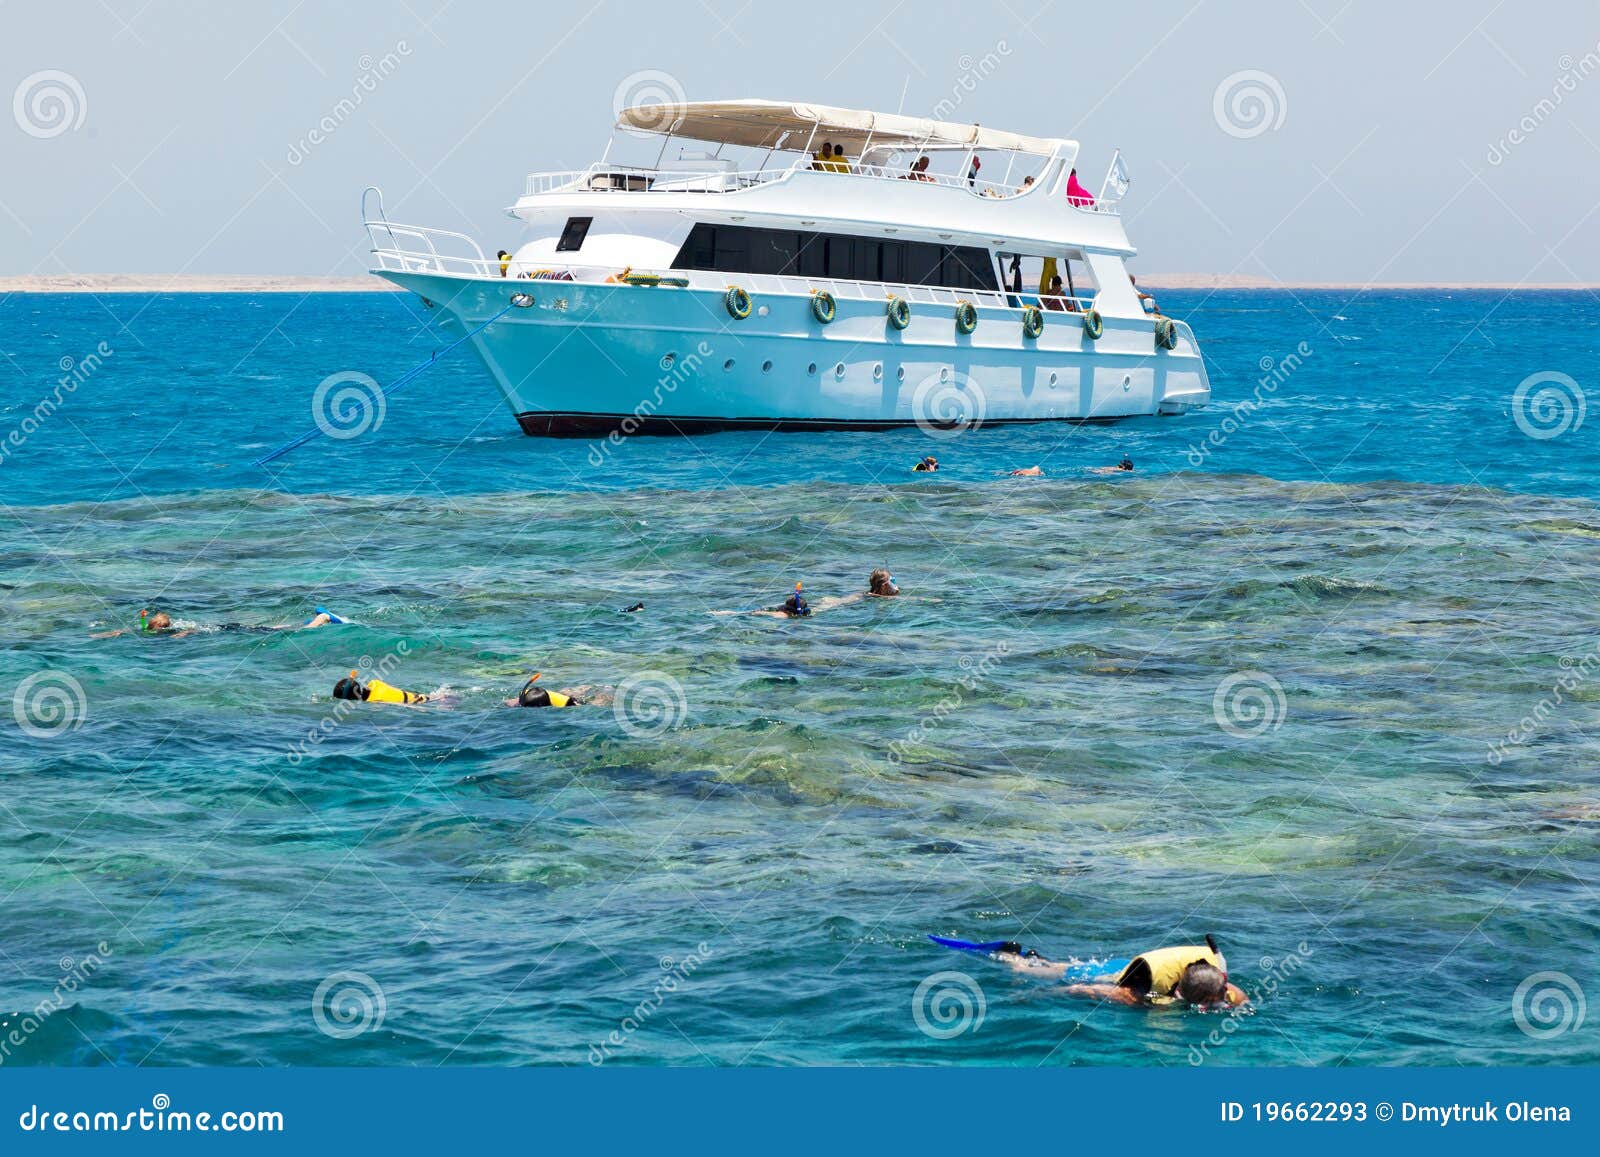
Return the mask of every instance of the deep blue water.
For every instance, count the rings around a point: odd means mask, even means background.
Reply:
[[[1600,1028],[1575,1011],[1596,990],[1600,533],[1596,418],[1583,421],[1600,348],[1588,293],[1161,293],[1163,306],[1194,324],[1212,372],[1214,406],[1186,418],[967,432],[635,438],[601,457],[588,442],[526,439],[470,357],[449,359],[392,399],[381,427],[352,440],[314,442],[265,472],[250,461],[309,426],[316,383],[347,369],[390,380],[445,341],[403,295],[13,296],[0,300],[0,693],[0,888],[9,922],[0,957],[4,1064],[589,1064],[615,1031],[608,1063],[1600,1063]],[[1117,956],[1214,932],[1258,1006],[1247,1018],[1100,1007],[925,942],[926,933],[1022,940],[1053,956]],[[878,564],[891,565],[907,598],[841,605],[800,623],[708,612],[776,603],[797,579],[817,601],[857,590]],[[449,704],[336,713],[331,684],[359,663]],[[500,708],[530,671],[620,702],[548,713]],[[960,995],[984,1015],[947,1040],[913,1015],[918,993]],[[162,606],[197,633],[176,639],[90,637],[132,622],[141,606]],[[1551,394],[1515,421],[1518,384],[1539,373],[1570,374],[1579,393]],[[356,622],[316,632],[221,630],[299,621],[323,602]],[[1126,453],[1139,470],[1114,480],[1085,473]],[[907,469],[926,452],[945,464],[934,478]],[[1001,476],[1037,463],[1046,479]]]

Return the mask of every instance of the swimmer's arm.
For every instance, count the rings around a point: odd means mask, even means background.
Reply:
[[[1093,983],[1095,984],[1073,984],[1065,987],[1066,994],[1076,997],[1082,997],[1135,1006],[1141,1004],[1140,998],[1131,990],[1115,984]]]
[[[126,629],[118,629],[107,632],[95,633],[90,634],[90,639],[103,639],[121,636],[128,633]]]
[[[1052,962],[1041,957],[1028,957],[1014,953],[1000,952],[995,954],[995,958],[1018,972],[1047,979],[1058,979],[1065,974],[1067,966],[1061,963]]]
[[[721,616],[736,615],[744,615],[779,618],[785,618],[789,617],[784,611],[766,609],[748,610],[738,610],[711,610],[709,614]]]

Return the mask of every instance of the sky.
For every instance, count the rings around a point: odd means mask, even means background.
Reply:
[[[1600,3],[1408,3],[1374,0],[1101,4],[1014,0],[837,4],[608,2],[551,4],[416,0],[338,5],[276,0],[211,5],[175,0],[0,0],[0,97],[11,96],[9,116],[0,116],[0,274],[207,273],[358,275],[367,267],[358,203],[365,185],[382,187],[390,219],[469,232],[490,252],[518,239],[505,213],[531,171],[582,167],[601,156],[619,102],[680,91],[687,99],[776,98],[949,118],[1083,143],[1079,167],[1095,190],[1116,147],[1134,181],[1123,208],[1139,271],[1225,273],[1303,282],[1600,282]]]

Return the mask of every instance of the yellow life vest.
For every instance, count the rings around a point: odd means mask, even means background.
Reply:
[[[368,702],[376,702],[410,704],[425,702],[428,696],[406,691],[388,684],[373,677],[366,685]]]
[[[567,707],[572,705],[572,698],[559,692],[546,690],[549,699],[551,707]]]
[[[1225,960],[1205,944],[1157,949],[1135,957],[1117,978],[1117,985],[1140,992],[1157,1001],[1170,1000],[1186,969],[1190,964],[1201,962],[1210,964],[1226,974]]]

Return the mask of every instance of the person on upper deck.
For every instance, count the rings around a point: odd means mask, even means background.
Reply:
[[[1095,198],[1078,180],[1076,169],[1070,171],[1066,194],[1069,204],[1086,207],[1095,205]]]
[[[824,142],[820,152],[814,155],[812,163],[810,167],[815,170],[821,170],[825,171],[831,168],[831,160],[833,153],[833,145],[829,142]]]
[[[846,173],[850,172],[850,165],[845,155],[843,145],[834,146],[832,161],[826,167],[835,172]]]
[[[1057,275],[1052,277],[1049,286],[1049,293],[1043,297],[1041,303],[1045,309],[1049,310],[1067,312],[1077,312],[1078,308],[1075,300],[1066,294],[1066,290],[1061,277]]]
[[[928,182],[932,182],[933,178],[927,174],[927,170],[930,164],[930,158],[926,155],[922,155],[910,167],[907,178],[912,180]]]

